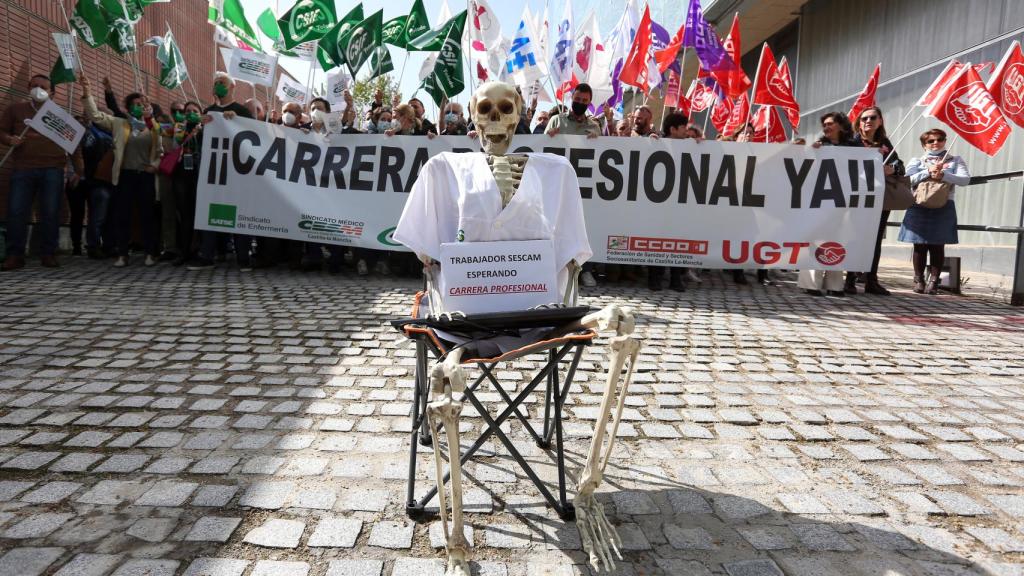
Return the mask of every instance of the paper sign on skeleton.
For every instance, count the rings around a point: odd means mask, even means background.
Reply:
[[[497,82],[481,84],[470,101],[471,113],[485,153],[442,153],[426,162],[411,192],[393,238],[413,250],[424,263],[429,287],[434,286],[438,271],[441,243],[551,239],[554,245],[555,263],[559,270],[558,285],[568,299],[580,267],[592,254],[586,234],[578,182],[571,165],[565,158],[550,154],[506,155],[524,102],[513,86]],[[612,305],[581,319],[582,326],[596,330],[614,330],[607,383],[585,466],[578,479],[574,505],[583,545],[595,570],[614,568],[613,554],[618,555],[619,538],[594,495],[612,451],[631,376],[639,351],[639,341],[632,336],[634,321],[631,311]],[[452,529],[449,534],[439,443],[434,441],[440,509],[448,554],[447,576],[469,576],[468,547],[463,526],[459,426],[466,376],[460,364],[464,348],[456,348],[430,370],[431,400],[426,411],[434,431],[440,423],[447,437],[451,477]],[[628,358],[629,362],[621,389],[618,381]],[[433,309],[436,298],[429,298]]]

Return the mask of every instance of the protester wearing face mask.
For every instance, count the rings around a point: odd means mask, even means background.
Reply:
[[[88,219],[86,225],[86,250],[89,259],[101,259],[115,254],[115,242],[108,223],[108,208],[112,194],[111,171],[113,160],[113,139],[111,135],[94,124],[88,116],[82,115],[82,122],[87,130],[83,137],[81,145],[84,167],[83,181],[80,185],[84,190],[88,211]]]
[[[180,111],[173,114],[175,121],[174,134],[175,148],[181,148],[181,158],[175,168],[172,178],[173,195],[178,215],[177,251],[178,257],[172,262],[176,266],[181,266],[196,256],[194,245],[195,230],[194,226],[199,172],[199,143],[198,132],[201,126],[201,106],[194,102],[187,102]]]
[[[457,103],[444,101],[442,103],[442,116],[440,124],[441,134],[446,135],[456,135],[460,136],[469,135],[471,129],[467,124],[463,112],[462,105]],[[476,137],[475,132],[471,137]]]
[[[160,230],[161,232],[162,250],[159,257],[159,261],[172,261],[177,260],[178,238],[178,218],[173,189],[173,181],[172,176],[158,171],[156,175],[156,194],[159,201],[161,220]],[[165,155],[171,153],[177,146],[175,139],[175,132],[176,128],[175,117],[183,116],[183,104],[179,101],[172,101],[170,108],[170,114],[163,115],[155,113],[160,129],[161,145]]]
[[[300,128],[300,121],[302,113],[301,106],[297,103],[291,102],[286,104],[282,107],[281,118],[281,125],[286,127],[295,128]]]
[[[91,94],[91,85],[87,77],[83,75],[80,81],[83,89],[83,103],[86,112],[97,126],[112,133],[114,145],[114,156],[112,168],[112,182],[115,192],[112,199],[113,227],[116,240],[118,257],[113,266],[122,267],[128,265],[133,209],[136,205],[146,258],[145,265],[150,267],[156,263],[157,250],[156,225],[152,217],[155,199],[155,176],[162,152],[160,129],[153,116],[153,109],[144,95],[137,93],[130,94],[124,98],[124,106],[129,117],[124,119],[99,111]]]
[[[29,100],[15,103],[7,107],[0,118],[0,142],[14,148],[8,161],[12,168],[8,198],[6,256],[2,270],[13,270],[23,267],[27,240],[27,230],[32,211],[33,197],[39,202],[39,225],[42,231],[40,258],[42,266],[57,267],[58,263],[55,254],[58,246],[59,216],[67,156],[63,149],[49,139],[24,124],[25,120],[33,118],[40,107],[49,99],[51,89],[50,80],[46,76],[38,75],[31,78],[28,85]],[[73,157],[74,174],[70,177],[70,184],[75,185],[83,172],[81,151],[76,151]]]
[[[310,115],[311,121],[308,127],[310,131],[317,133],[326,133],[326,124],[327,116],[331,111],[330,105],[325,99],[317,97],[310,102]]]
[[[392,120],[392,111],[388,108],[380,108],[371,113],[370,122],[367,128],[367,134],[378,134],[382,135],[393,127]]]
[[[429,135],[418,120],[415,115],[413,107],[407,104],[401,104],[395,108],[393,115],[393,127],[385,132],[386,136],[400,135],[425,136]]]
[[[589,84],[581,83],[574,90],[572,103],[570,109],[566,112],[555,116],[550,119],[545,132],[548,136],[565,135],[581,135],[596,139],[600,134],[601,128],[597,121],[589,117],[587,113],[593,95],[593,91]]]
[[[217,72],[214,77],[213,92],[215,99],[215,103],[204,110],[204,122],[212,121],[211,112],[220,112],[226,120],[231,120],[237,116],[252,119],[252,115],[248,108],[234,99],[235,82],[226,72]],[[188,266],[188,270],[196,270],[212,268],[218,240],[223,233],[204,231],[201,234],[201,243],[198,258]],[[239,270],[243,272],[251,271],[250,251],[251,237],[246,235],[234,234],[233,236],[236,259]]]

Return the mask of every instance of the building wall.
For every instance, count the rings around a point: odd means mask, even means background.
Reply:
[[[149,6],[136,30],[136,37],[140,45],[137,54],[141,75],[142,91],[167,110],[171,101],[184,99],[181,89],[172,91],[159,86],[159,64],[155,59],[156,48],[141,45],[148,37],[165,35],[169,24],[182,52],[196,91],[203,102],[210,103],[214,65],[213,28],[206,22],[207,0],[175,0],[167,4],[160,3]],[[68,28],[58,0],[0,0],[0,108],[27,97],[28,79],[35,74],[48,74],[58,55],[51,33],[56,31],[67,32]],[[119,98],[135,90],[132,66],[127,56],[119,55],[108,47],[93,49],[80,42],[79,49],[87,74],[99,99],[97,103],[103,108],[101,78],[109,77]],[[81,111],[80,86],[62,83],[52,96],[57,103],[66,107],[70,104],[75,112]],[[9,166],[0,169],[0,222],[6,220]],[[241,101],[252,96],[249,85],[240,83],[237,96]],[[184,88],[190,100],[194,99],[191,87],[187,82]],[[62,0],[70,12],[76,0]],[[0,145],[0,157],[6,152],[6,147]]]
[[[800,132],[807,137],[817,136],[819,115],[832,110],[847,112],[877,62],[881,64],[881,82],[876,96],[890,134],[952,57],[965,62],[999,61],[1013,40],[1024,40],[1024,10],[1019,0],[860,0],[856,1],[812,0],[804,5],[799,23],[799,62],[796,93],[803,115]],[[1022,183],[1019,179],[966,188],[958,192],[956,202],[960,224],[1017,225],[1021,212]],[[963,143],[951,145],[951,151],[964,157],[972,174],[981,175],[1024,169],[1024,130],[1016,126],[1005,148],[993,159]],[[921,108],[914,110],[896,136],[906,136],[896,149],[904,160],[923,153],[917,136],[930,127],[946,127],[936,120],[920,117]],[[1015,234],[960,232],[960,244],[989,246],[1016,244]],[[978,46],[1015,31],[1011,36],[984,47]],[[887,243],[895,243],[895,233],[890,233]],[[903,215],[895,214],[889,220],[899,220]]]

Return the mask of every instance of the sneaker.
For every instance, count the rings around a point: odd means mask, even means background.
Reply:
[[[147,255],[145,259],[144,266],[149,267],[156,265],[157,261],[152,255]]]
[[[687,269],[685,270],[686,280],[693,283],[701,283],[702,281],[700,277],[697,272],[693,269]]]
[[[580,282],[583,286],[588,288],[597,286],[597,282],[593,275],[590,271],[583,271],[580,275]]]
[[[208,258],[197,258],[187,265],[187,269],[191,271],[195,271],[207,269],[210,269],[214,267],[214,262]]]
[[[369,274],[368,267],[365,260],[359,260],[356,266],[357,274],[360,276],[365,276]]]
[[[114,267],[121,268],[127,266],[128,262],[126,257],[122,256],[118,256],[114,264],[113,265]]]

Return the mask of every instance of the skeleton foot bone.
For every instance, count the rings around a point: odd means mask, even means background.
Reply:
[[[595,427],[586,463],[577,483],[577,495],[573,501],[577,514],[577,523],[582,539],[583,548],[588,553],[590,563],[595,571],[612,570],[615,566],[612,554],[622,559],[619,549],[622,543],[613,526],[605,515],[603,507],[593,495],[599,486],[613,449],[632,375],[639,352],[640,341],[632,336],[635,324],[631,310],[612,305],[581,319],[582,324],[593,329],[604,330],[614,329],[617,335],[611,339],[611,358],[599,417]],[[606,448],[604,442],[614,402],[615,412],[611,422],[612,426]],[[619,378],[628,357],[629,363],[619,392]]]
[[[454,350],[431,370],[431,395],[433,399],[426,407],[430,429],[436,432],[438,423],[444,428],[446,435],[450,476],[452,515],[452,528],[449,532],[447,512],[446,491],[443,480],[443,464],[438,440],[433,441],[439,508],[448,557],[446,576],[470,576],[470,569],[467,561],[469,544],[465,537],[462,503],[461,457],[459,435],[459,418],[463,404],[455,398],[462,395],[465,390],[465,374],[460,365],[463,349]]]

